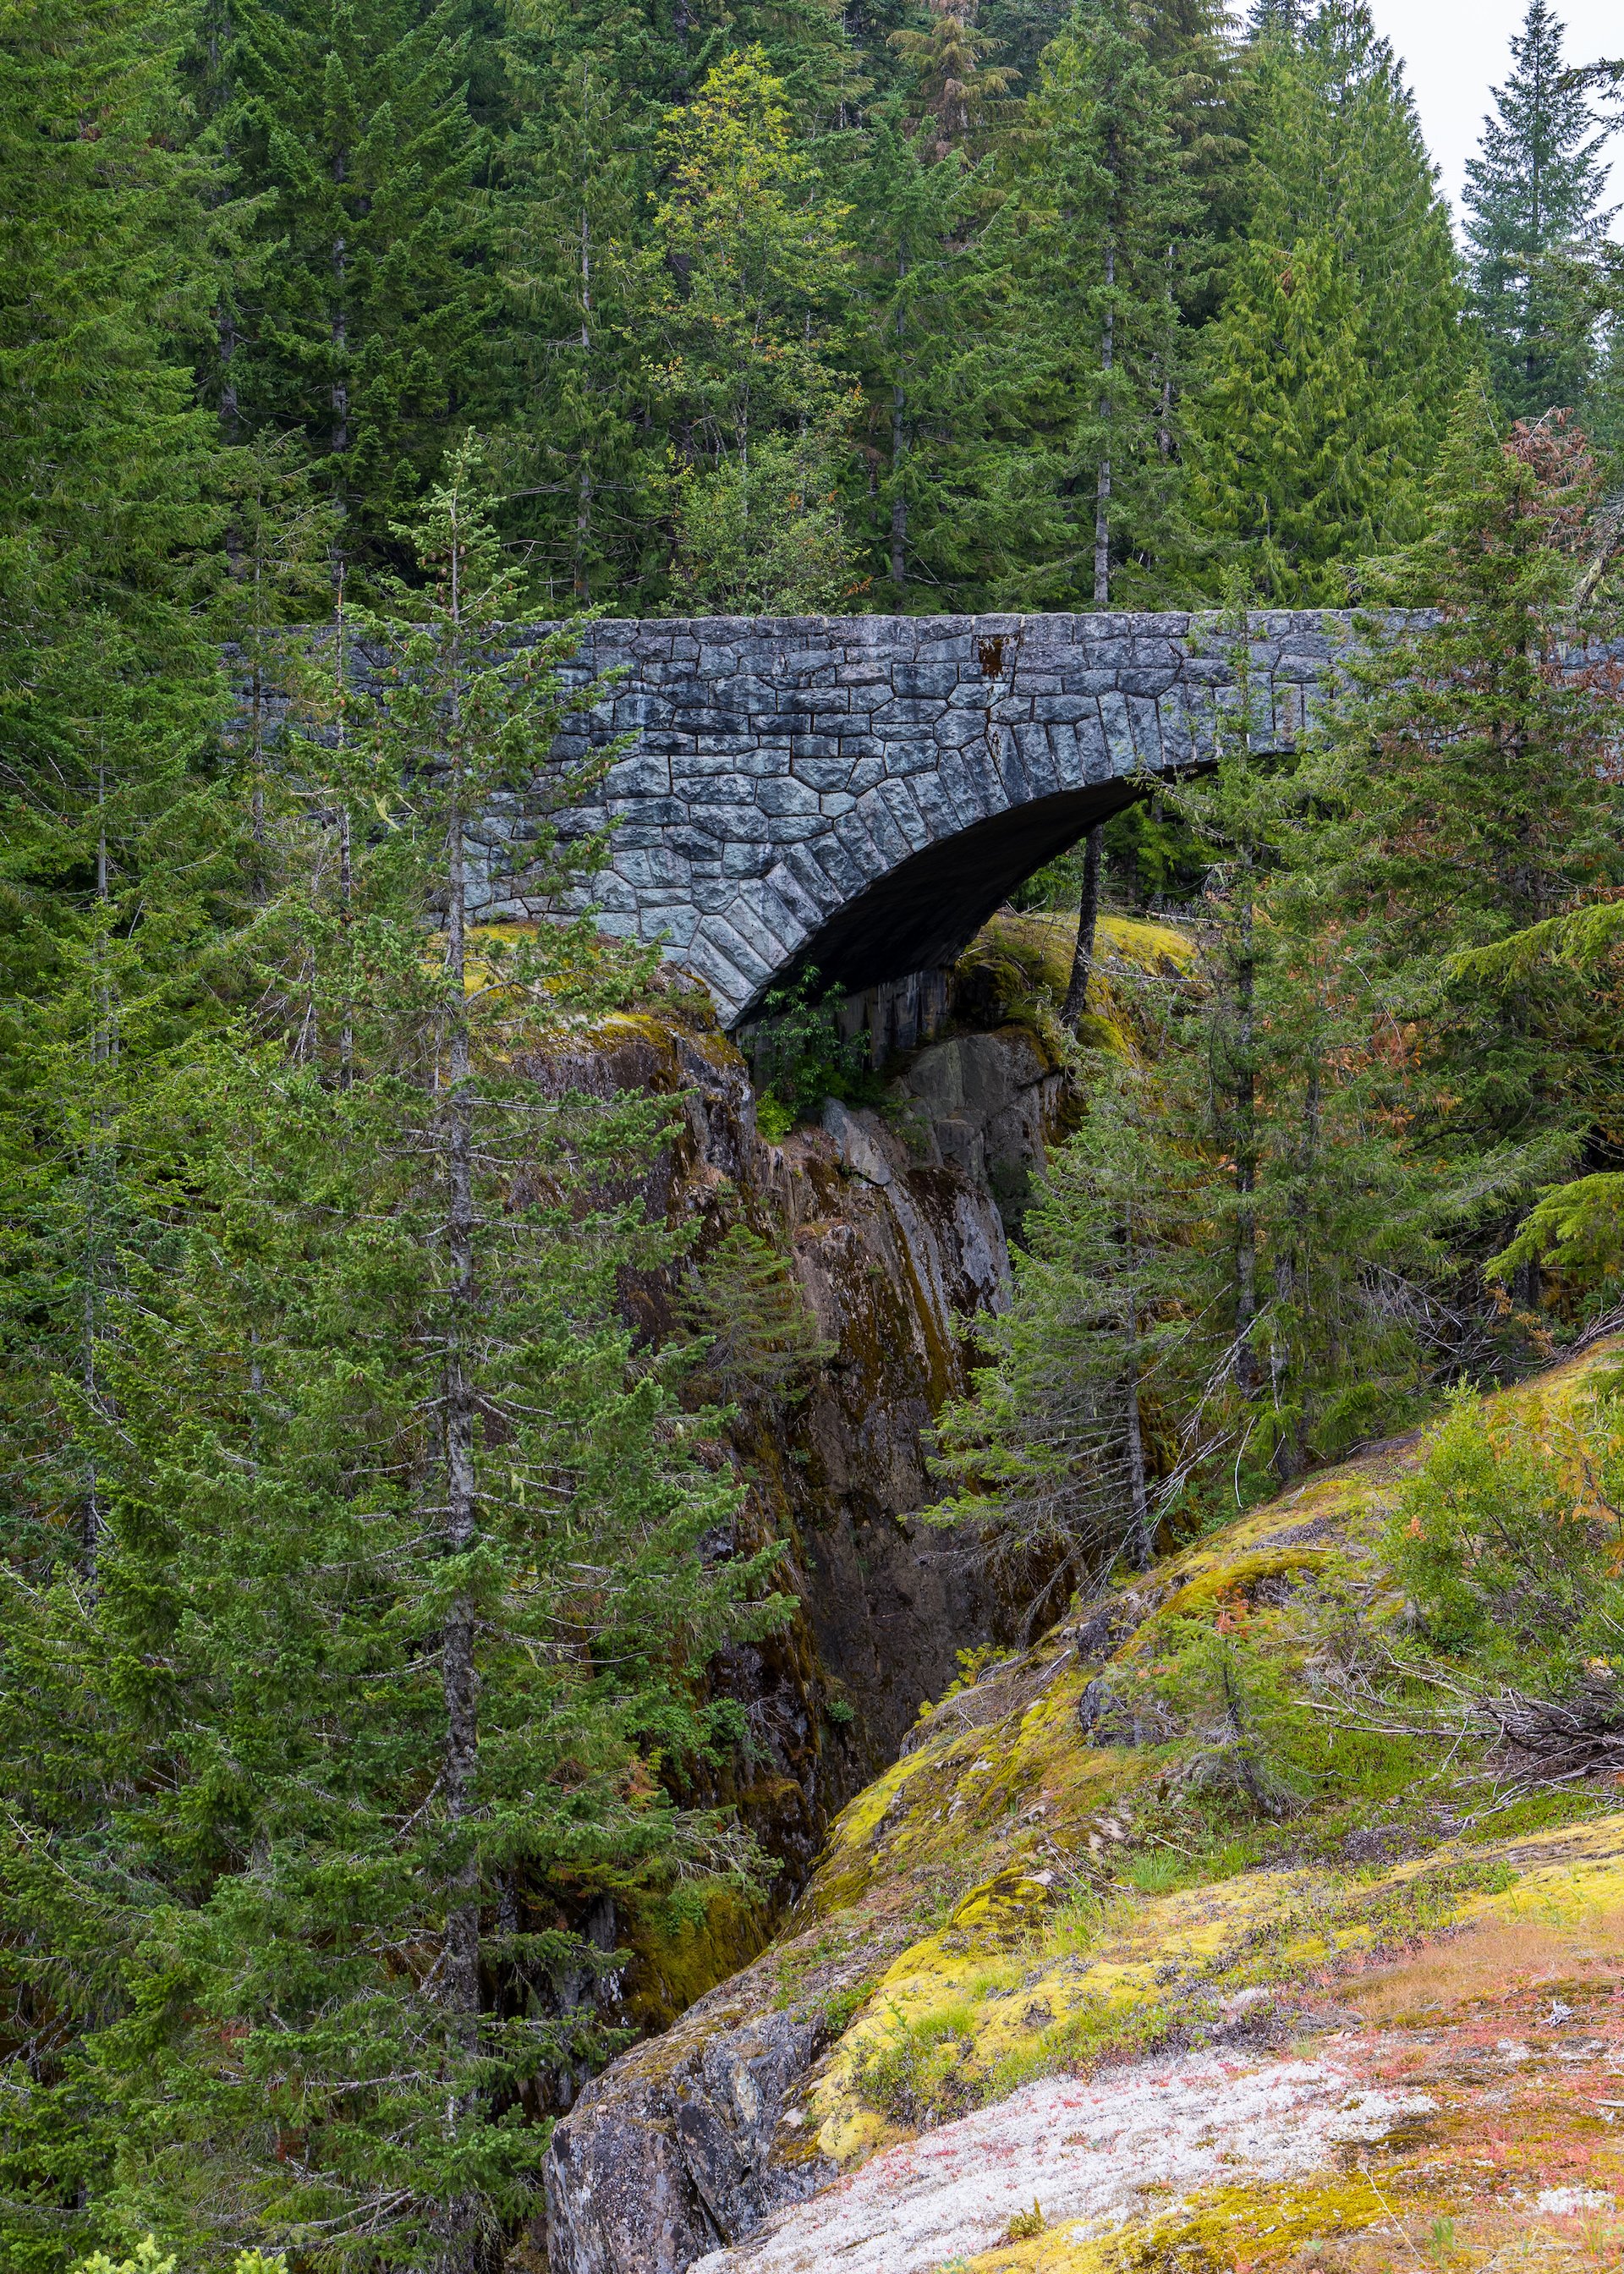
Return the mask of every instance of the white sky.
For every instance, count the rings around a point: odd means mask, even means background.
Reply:
[[[1443,187],[1458,210],[1466,161],[1474,153],[1493,87],[1503,81],[1509,65],[1509,37],[1521,27],[1527,0],[1369,0],[1374,22],[1402,60],[1432,154],[1441,170]],[[1563,54],[1575,65],[1624,55],[1624,4],[1610,0],[1557,0],[1557,11],[1567,29]],[[1610,146],[1613,162],[1612,203],[1624,198],[1624,134]],[[1617,221],[1614,234],[1624,233]]]

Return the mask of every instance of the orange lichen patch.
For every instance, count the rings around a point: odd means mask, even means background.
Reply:
[[[1372,1969],[1345,1986],[1344,1996],[1372,2024],[1391,2023],[1473,2007],[1505,2008],[1508,2000],[1528,1995],[1570,2003],[1576,1998],[1624,1996],[1624,1909],[1612,1909],[1570,1924],[1531,1917],[1487,1918],[1396,1963]]]

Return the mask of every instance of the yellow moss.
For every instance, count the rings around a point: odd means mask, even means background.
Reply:
[[[666,1927],[651,1912],[633,1918],[626,1942],[638,1962],[632,1973],[636,1990],[628,2007],[628,2020],[646,2029],[664,2029],[710,1988],[746,1966],[761,1950],[766,1939],[767,1916],[762,1905],[748,1901],[733,1891],[723,1887],[708,1895],[703,1918]]]
[[[1355,2234],[1387,2218],[1389,2210],[1370,2179],[1359,2172],[1350,2175],[1318,2174],[1301,2181],[1214,2188],[1196,2194],[1171,2210],[1137,2218],[1109,2235],[1091,2236],[1066,2220],[1018,2248],[1005,2242],[966,2262],[969,2274],[1229,2274],[1237,2264],[1268,2265],[1287,2258],[1307,2243]]]
[[[903,2031],[928,2032],[943,2015],[963,2009],[951,2085],[961,2098],[995,2098],[1027,2076],[1154,2041],[1205,1999],[1212,2017],[1234,1991],[1261,1983],[1302,1984],[1454,1922],[1598,1917],[1624,1907],[1624,1815],[1522,1837],[1448,1844],[1372,1876],[1351,1879],[1326,1867],[1247,1871],[1207,1886],[1143,1895],[1129,1886],[1049,1908],[1037,1877],[1058,1859],[1061,1877],[1122,1835],[1114,1811],[1158,1766],[1154,1750],[1090,1745],[1077,1721],[1079,1695],[1089,1676],[1064,1627],[944,1701],[925,1721],[914,1748],[846,1809],[800,1910],[802,1921],[915,1888],[952,1900],[947,1924],[903,1950],[835,2051],[813,2097],[824,2151],[847,2162],[898,2134],[894,2119],[866,2104],[861,2081]],[[1369,1548],[1392,1490],[1421,1456],[1413,1442],[1345,1463],[1190,1547],[1120,1592],[1139,1617],[1115,1654],[1119,1660],[1140,1653],[1155,1617],[1205,1608],[1271,1578],[1350,1556],[1374,1579]],[[1539,1380],[1497,1394],[1497,1399],[1560,1414],[1618,1354],[1603,1344]],[[1491,1885],[1496,1872],[1516,1874],[1512,1887]]]

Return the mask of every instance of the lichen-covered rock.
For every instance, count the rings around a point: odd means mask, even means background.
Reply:
[[[1268,1826],[1231,1860],[1180,1861],[1180,1750],[1149,1717],[1166,1638],[1244,1630],[1298,1681],[1316,1630],[1305,1604],[1350,1605],[1363,1625],[1401,1617],[1404,1602],[1380,1562],[1387,1510],[1421,1449],[1405,1440],[1320,1473],[1070,1616],[1034,1647],[990,1661],[928,1713],[910,1749],[846,1808],[779,1941],[673,2033],[697,2091],[707,2026],[742,2045],[753,2022],[793,2009],[819,1952],[853,1969],[816,2001],[830,2027],[806,2037],[807,2070],[774,2080],[799,2123],[781,2125],[748,2232],[692,2248],[705,2274],[819,2274],[830,2263],[890,2274],[1147,2274],[1236,2265],[1368,2274],[1417,2262],[1416,2235],[1447,2231],[1435,2262],[1479,2267],[1573,2245],[1584,2222],[1599,2263],[1624,2240],[1624,1815],[1605,1777],[1517,1823],[1500,1810],[1502,1765],[1481,1764],[1470,1807],[1446,1782],[1445,1748],[1409,1788]],[[1614,1342],[1500,1396],[1538,1429],[1559,1425],[1619,1353]],[[618,2105],[618,2064],[575,2120],[577,2143]],[[839,2174],[812,2195],[765,2209],[771,2191],[819,2170]],[[600,2274],[641,2274],[636,2255],[604,2262]]]
[[[838,2034],[851,2004],[909,1938],[905,1919],[878,1920],[860,1937],[822,1931],[787,1939],[722,1988],[700,1999],[665,2035],[633,2049],[589,2087],[553,2133],[544,2170],[546,2211],[530,2243],[542,2245],[551,2274],[678,2274],[705,2252],[753,2235],[772,2213],[807,2198],[835,2175],[808,2120],[802,2092],[807,2074]]]
[[[729,2029],[719,2021],[679,2057],[617,2074],[612,2084],[592,2085],[554,2132],[545,2168],[548,2258],[556,2274],[616,2274],[633,2266],[652,2274],[675,2274],[716,2244],[748,2238],[771,2211],[810,2194],[833,2170],[817,2157],[790,2166],[771,2159],[786,2104],[827,2035],[816,2022],[771,2011]]]

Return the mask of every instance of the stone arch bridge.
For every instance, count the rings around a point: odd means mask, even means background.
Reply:
[[[1214,617],[1172,614],[597,621],[571,670],[578,684],[618,666],[623,673],[605,701],[568,721],[556,755],[574,757],[633,729],[638,740],[606,778],[599,801],[571,817],[583,830],[614,822],[611,865],[592,890],[607,930],[652,942],[707,983],[729,1025],[748,1019],[770,990],[809,968],[847,995],[945,966],[1018,885],[1099,821],[1145,794],[1146,782],[1209,760],[1225,712],[1239,726],[1234,634]],[[1248,619],[1252,748],[1289,749],[1352,624],[1320,613],[1274,612]],[[472,844],[479,915],[486,922],[545,913],[525,890],[523,797],[493,809]]]

